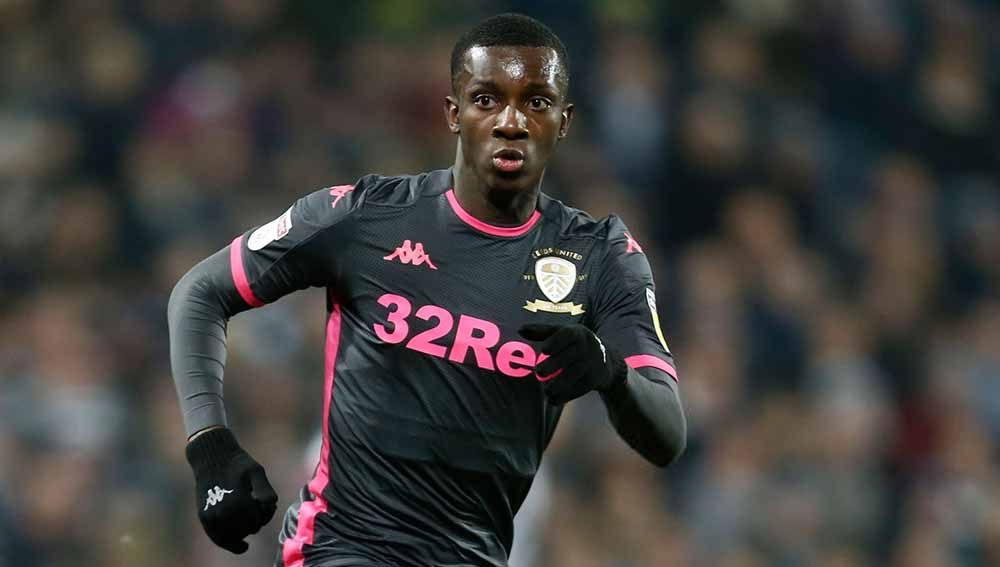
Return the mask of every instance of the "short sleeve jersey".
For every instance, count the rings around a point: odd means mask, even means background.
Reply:
[[[532,369],[540,355],[536,346],[518,336],[517,329],[525,323],[583,323],[624,356],[628,364],[659,380],[675,380],[674,363],[657,321],[654,282],[643,250],[616,216],[599,221],[542,194],[537,209],[522,226],[500,227],[481,222],[462,209],[455,195],[450,169],[411,176],[366,176],[354,184],[322,189],[299,200],[273,221],[237,237],[229,249],[234,288],[249,307],[258,307],[308,285],[327,288],[325,367],[322,394],[325,417],[321,454],[314,476],[286,516],[280,555],[285,565],[362,565],[504,565],[513,540],[512,519],[525,497],[563,408],[546,402]]]

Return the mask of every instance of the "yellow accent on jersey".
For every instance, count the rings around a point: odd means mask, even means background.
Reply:
[[[651,289],[647,287],[646,292],[647,303],[650,309],[651,316],[656,334],[662,346],[667,353],[671,352],[662,332],[662,331],[657,312],[655,295]]]

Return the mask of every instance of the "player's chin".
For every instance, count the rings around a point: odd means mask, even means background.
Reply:
[[[508,191],[524,191],[532,188],[537,177],[532,172],[525,168],[520,169],[516,171],[504,171],[491,166],[488,172],[487,178],[492,188]]]
[[[533,186],[529,177],[522,174],[502,174],[494,173],[492,176],[491,187],[498,190],[514,192],[527,191]]]

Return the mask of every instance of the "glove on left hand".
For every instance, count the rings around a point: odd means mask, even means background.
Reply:
[[[551,403],[562,404],[577,398],[592,390],[605,392],[626,380],[627,366],[620,354],[606,347],[598,337],[586,327],[580,324],[564,325],[528,324],[521,327],[518,332],[524,338],[534,341],[544,341],[539,350],[548,357],[535,365],[535,373],[542,385],[543,391]]]

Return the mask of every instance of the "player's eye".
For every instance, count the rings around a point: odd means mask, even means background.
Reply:
[[[495,106],[495,99],[489,95],[482,94],[476,95],[473,99],[473,103],[477,106],[484,109],[489,109]]]
[[[551,108],[552,104],[548,99],[541,97],[534,97],[529,101],[529,105],[532,110],[537,110],[541,111]]]

